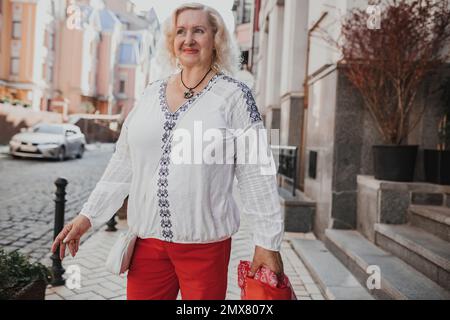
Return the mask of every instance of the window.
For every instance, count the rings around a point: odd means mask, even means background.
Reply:
[[[15,39],[20,39],[21,35],[21,22],[19,21],[13,21],[12,34],[12,38]]]
[[[50,62],[48,62],[42,66],[44,67],[43,78],[44,80],[50,83],[53,81],[53,64]]]
[[[248,23],[251,21],[252,9],[252,0],[244,0],[244,4],[242,22],[243,24]]]
[[[49,35],[49,49],[52,51],[56,50],[55,49],[55,36],[53,32],[52,31]]]
[[[251,0],[236,0],[234,4],[235,13],[236,17],[236,23],[239,24],[243,24],[251,22],[252,11],[253,5],[253,1]]]
[[[17,58],[11,58],[11,67],[10,65],[11,70],[10,71],[11,75],[18,75],[19,73],[19,59]]]
[[[120,80],[119,85],[119,93],[125,93],[125,80]]]
[[[49,68],[48,81],[52,83],[54,79],[53,80],[54,72],[54,67],[53,65],[49,65]]]
[[[250,51],[242,51],[241,54],[242,61],[242,65],[247,64],[248,66],[249,52]]]
[[[11,44],[11,57],[18,58],[20,57],[21,43],[20,41],[12,41]]]

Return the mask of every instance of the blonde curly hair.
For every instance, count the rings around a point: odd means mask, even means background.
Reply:
[[[177,59],[175,55],[174,41],[176,33],[176,23],[178,15],[185,10],[201,10],[207,13],[209,22],[213,28],[215,54],[214,54],[212,67],[214,71],[227,73],[234,76],[240,68],[241,59],[239,50],[234,40],[227,29],[223,19],[217,10],[206,5],[197,3],[188,3],[177,7],[166,21],[164,25],[164,36],[159,48],[165,56],[165,60],[169,63],[172,69],[180,69],[177,65]]]

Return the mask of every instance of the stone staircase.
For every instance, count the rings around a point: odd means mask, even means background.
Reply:
[[[450,232],[450,208],[441,208],[422,206],[413,206],[408,210],[414,218],[410,220],[409,224],[401,225],[376,224],[375,228],[376,232],[376,244],[381,248],[395,255],[438,284],[448,290],[450,290],[450,243],[448,240]]]
[[[314,243],[303,240],[292,244],[329,299],[397,299],[450,300],[450,224],[449,187],[423,184],[411,184],[375,183],[371,180],[368,187],[373,190],[364,189],[358,202],[365,205],[360,207],[364,212],[358,212],[358,218],[365,221],[359,225],[358,230],[345,230],[327,229],[321,243]],[[380,287],[370,287],[368,281],[374,274],[374,269],[380,280]],[[400,217],[393,220],[404,222],[395,224],[391,222],[397,210]],[[399,208],[399,196],[404,197]],[[371,212],[367,213],[367,207],[371,207]],[[368,201],[374,201],[369,206]]]
[[[326,232],[325,244],[330,250],[355,276],[364,287],[369,275],[368,271],[370,266],[376,266],[380,272],[379,274],[381,282],[381,287],[368,290],[372,295],[378,299],[400,299],[437,300],[450,299],[450,293],[406,262],[400,259],[409,253],[402,253],[401,248],[395,252],[391,252],[382,248],[371,242],[364,237],[356,230],[333,230],[329,229]]]

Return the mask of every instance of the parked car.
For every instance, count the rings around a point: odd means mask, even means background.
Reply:
[[[10,149],[10,154],[15,157],[48,158],[58,159],[62,161],[70,157],[82,158],[85,149],[86,141],[85,137],[78,126],[70,124],[54,124],[40,123],[30,128],[21,130],[22,132],[13,136],[9,143]]]

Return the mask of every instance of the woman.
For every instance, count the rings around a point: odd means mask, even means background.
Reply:
[[[219,13],[210,7],[198,4],[187,4],[176,9],[165,31],[166,49],[172,64],[182,71],[148,85],[140,100],[125,119],[116,149],[103,175],[77,217],[64,227],[51,247],[54,253],[60,245],[60,255],[62,260],[67,246],[72,256],[76,254],[81,236],[93,225],[99,225],[108,221],[121,206],[128,195],[128,225],[138,236],[127,276],[127,299],[176,299],[179,289],[183,299],[225,299],[227,286],[227,275],[232,235],[239,230],[239,211],[232,196],[233,178],[237,178],[244,211],[251,220],[255,247],[251,272],[264,265],[280,275],[284,272],[280,252],[284,224],[279,203],[275,175],[263,171],[259,163],[245,161],[250,153],[246,147],[243,153],[240,147],[236,148],[239,140],[252,130],[263,129],[262,119],[249,88],[244,84],[225,74],[233,71],[234,61],[230,36]],[[226,147],[225,162],[186,161],[192,149],[186,147],[187,138],[180,144],[174,143],[187,136],[194,138],[194,144],[205,138],[206,132],[198,136],[198,126],[225,134],[213,140],[214,153]],[[183,160],[177,160],[178,149],[183,150]],[[202,148],[193,158],[206,150]],[[176,136],[179,131],[186,134]]]

